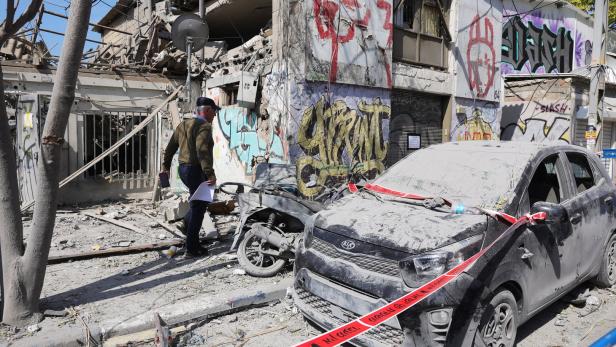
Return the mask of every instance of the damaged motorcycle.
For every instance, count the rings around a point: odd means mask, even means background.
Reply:
[[[320,193],[312,199],[303,199],[299,192],[296,179],[296,165],[283,164],[261,163],[256,168],[256,177],[254,185],[234,182],[225,182],[220,187],[221,191],[232,195],[236,195],[240,212],[240,219],[235,232],[231,250],[237,250],[238,262],[248,274],[257,277],[270,277],[275,275],[294,259],[297,246],[303,234],[305,220],[348,192],[348,188],[346,182],[330,187],[321,186]],[[365,180],[363,174],[348,174],[349,182]],[[313,178],[305,186],[309,188],[319,186]],[[237,191],[231,191],[231,186],[237,186]]]

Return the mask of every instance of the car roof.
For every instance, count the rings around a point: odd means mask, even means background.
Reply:
[[[435,149],[441,149],[449,151],[473,151],[508,154],[507,153],[527,154],[530,156],[535,156],[540,152],[546,150],[551,152],[555,151],[564,150],[582,151],[587,152],[585,148],[578,146],[554,142],[538,142],[516,141],[463,141],[459,142],[451,142],[429,146]]]

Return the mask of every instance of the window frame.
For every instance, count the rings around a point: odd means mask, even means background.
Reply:
[[[559,205],[562,205],[572,198],[571,188],[567,179],[566,168],[563,162],[563,156],[561,152],[552,152],[541,156],[536,160],[537,164],[532,166],[531,173],[528,177],[528,180],[524,186],[523,192],[518,203],[517,211],[519,216],[528,213],[529,213],[531,208],[529,197],[528,190],[533,179],[539,168],[548,158],[555,157],[557,158],[555,167],[560,193],[560,200]],[[525,203],[529,207],[526,209]]]
[[[573,193],[573,196],[581,196],[594,189],[602,184],[601,180],[602,176],[597,174],[597,169],[591,160],[586,153],[579,151],[572,150],[568,150],[561,153],[566,160],[567,169],[570,183],[570,188]],[[576,181],[573,170],[573,166],[569,160],[568,154],[580,155],[586,160],[590,168],[593,179],[593,185],[581,192],[578,192]]]

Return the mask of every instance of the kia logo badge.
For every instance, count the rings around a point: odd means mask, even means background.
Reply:
[[[340,245],[343,249],[347,250],[351,250],[355,248],[356,246],[355,242],[351,240],[343,240]]]

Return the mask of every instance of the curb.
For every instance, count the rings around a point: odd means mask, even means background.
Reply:
[[[276,284],[256,286],[250,295],[246,295],[247,289],[234,290],[220,296],[204,295],[197,296],[188,300],[153,309],[129,318],[124,318],[96,323],[88,326],[90,333],[98,343],[111,337],[131,334],[155,328],[153,317],[154,312],[158,312],[161,318],[170,326],[177,325],[195,320],[215,317],[247,309],[255,305],[259,305],[285,298],[288,289],[292,284],[292,278],[282,280]],[[84,336],[84,327],[77,325],[70,326],[49,328],[35,336],[21,339],[10,345],[13,346],[35,346],[64,347],[81,346],[85,345]]]

